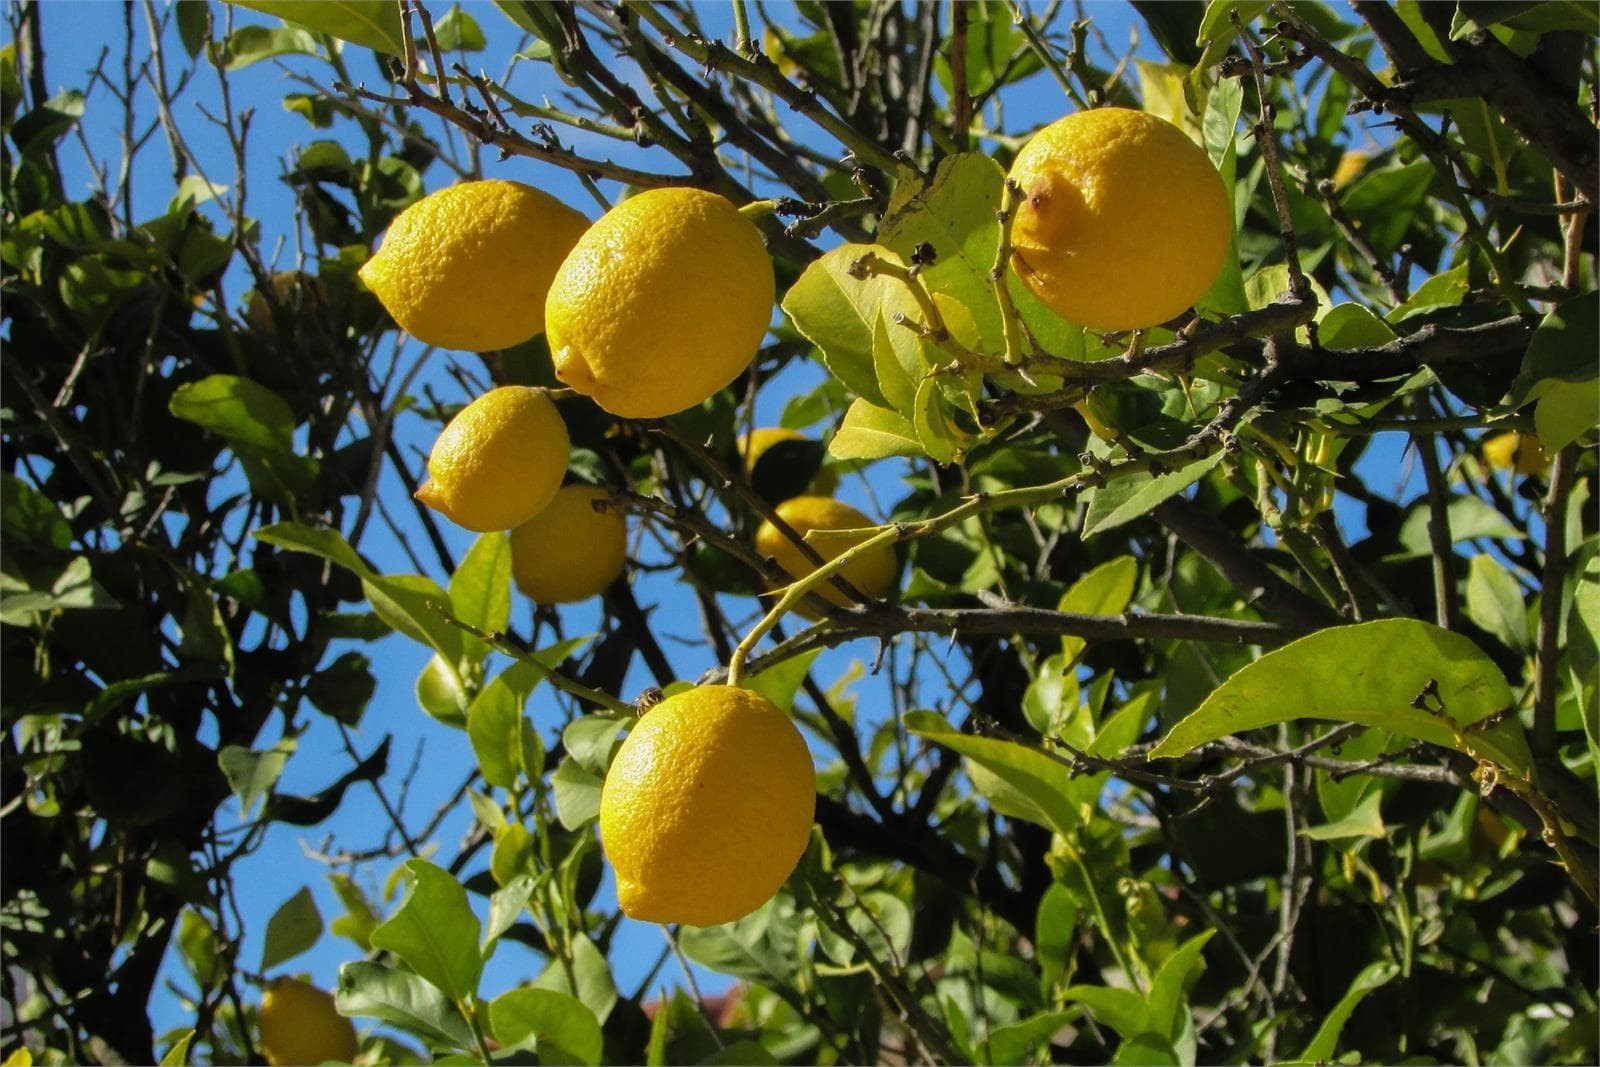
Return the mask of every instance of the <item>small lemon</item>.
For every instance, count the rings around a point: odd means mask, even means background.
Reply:
[[[775,289],[773,267],[758,230],[724,197],[694,188],[649,189],[622,202],[597,221],[578,241],[556,275],[545,306],[547,334],[557,377],[613,414],[630,418],[663,417],[699,404],[737,378],[754,358],[771,319]]]
[[[597,511],[592,504],[609,496],[605,488],[575,485],[561,488],[547,507],[511,533],[512,571],[518,589],[540,604],[572,603],[585,600],[604,591],[623,571],[626,547],[626,525],[623,516],[612,509]]]
[[[458,412],[438,438],[428,459],[429,480],[416,492],[416,498],[466,529],[482,532],[512,529],[531,519],[549,504],[559,489],[568,464],[570,445],[565,425],[545,390],[526,386],[504,386],[493,389]]]
[[[1013,266],[1019,278],[1044,304],[1068,320],[1093,330],[1110,331],[1149,327],[1173,319],[1206,293],[1221,271],[1232,234],[1232,209],[1226,189],[1204,150],[1173,124],[1141,111],[1107,107],[1072,114],[1040,130],[1016,156],[1009,177],[1020,184],[1023,199],[1013,221]]]
[[[753,475],[759,461],[773,445],[788,441],[805,442],[811,440],[798,430],[780,427],[757,427],[738,439],[737,450],[742,459],[742,468],[747,480]],[[813,495],[830,496],[839,485],[836,471],[824,466],[819,468],[808,488]]]
[[[1526,475],[1539,473],[1547,467],[1550,461],[1544,452],[1540,439],[1536,435],[1507,431],[1482,440],[1480,447],[1485,460],[1492,469],[1513,470],[1518,474]]]
[[[602,843],[616,874],[620,907],[628,916],[645,921],[708,926],[734,921],[761,906],[778,891],[806,850],[814,814],[815,778],[809,749],[794,723],[768,699],[745,689],[713,685],[687,690],[667,698],[643,715],[619,748],[603,783],[599,820]]]
[[[359,1051],[357,1036],[351,1021],[339,1013],[332,995],[299,979],[276,978],[266,984],[258,1015],[261,1049],[268,1064],[278,1067],[319,1064],[329,1061],[350,1062]]]
[[[791,498],[777,505],[776,513],[803,538],[811,531],[849,530],[875,527],[875,523],[857,509],[828,497],[806,495]],[[898,567],[894,547],[883,545],[869,550],[844,566],[841,576],[868,598],[878,599],[886,595],[893,587]],[[816,569],[795,544],[770,522],[763,522],[756,533],[755,544],[760,553],[775,560],[782,569],[796,577],[804,577]],[[858,535],[840,536],[811,540],[819,555],[828,562],[872,536],[869,530]],[[846,606],[852,602],[831,581],[817,587],[816,592],[833,605]],[[821,617],[803,604],[794,610],[805,617],[815,619]]]
[[[499,350],[525,341],[544,330],[545,297],[559,264],[589,224],[583,215],[548,194],[518,182],[497,180],[463,182],[426,196],[395,217],[377,253],[359,270],[360,277],[404,330],[425,344],[470,351]]]

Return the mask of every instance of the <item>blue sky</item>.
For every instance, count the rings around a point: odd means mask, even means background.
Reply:
[[[389,732],[394,738],[385,788],[393,799],[414,759],[418,768],[407,793],[408,824],[419,827],[455,790],[474,763],[464,734],[436,723],[417,707],[412,687],[429,654],[401,636],[358,647],[372,656],[379,689],[353,739],[365,755]],[[364,848],[376,844],[386,819],[371,790],[353,789],[337,815],[318,827],[274,826],[259,851],[236,865],[235,880],[248,927],[242,958],[254,967],[268,915],[303,886],[310,886],[326,921],[341,912],[320,864],[304,855],[307,847]],[[295,147],[319,138],[343,137],[343,130],[317,131],[279,105],[284,93],[306,91],[291,79],[294,72],[312,73],[326,85],[327,68],[295,58],[257,64],[230,75],[234,106],[254,108],[249,144],[249,214],[264,223],[263,249],[279,248],[278,269],[292,266],[296,238],[286,227],[295,210],[290,188],[280,178]],[[43,8],[50,89],[86,88],[85,74],[108,48],[107,71],[121,68],[124,8],[111,2],[53,2]],[[706,650],[671,640],[674,633],[693,638],[700,630],[691,596],[667,574],[643,574],[635,586],[640,603],[659,606],[654,617],[663,646],[684,679],[713,666]],[[307,708],[300,717],[311,724],[280,785],[292,793],[315,793],[349,769],[350,762],[331,723]],[[219,109],[216,73],[203,67],[181,102],[179,118],[206,173],[215,181],[230,182],[233,168],[229,146],[198,109]],[[617,936],[612,962],[620,992],[630,996],[665,944],[658,927],[625,921]],[[554,193],[594,217],[597,206],[576,180],[562,170],[519,159],[497,162],[485,156],[485,175],[526,181]],[[170,169],[159,134],[146,146],[135,170],[136,218],[160,213],[171,194]],[[1016,130],[1063,113],[1070,107],[1049,77],[1038,77],[1007,98],[1007,125]],[[116,169],[119,110],[102,85],[92,90],[82,138]],[[467,6],[491,38],[490,50],[468,61],[497,76],[503,73],[518,36],[494,8],[478,2]],[[318,946],[283,969],[307,971],[318,984],[331,988],[339,963],[359,957],[355,946],[327,935]],[[533,976],[542,965],[535,955],[508,943],[488,968],[482,988],[492,995]],[[757,425],[774,424],[787,397],[815,382],[816,369],[798,366],[763,392],[757,407]],[[361,548],[380,568],[393,573],[413,570],[398,542],[376,522]],[[1405,498],[1416,494],[1416,475],[1387,444],[1367,462],[1387,471],[1374,482],[1380,492],[1401,484]],[[443,352],[432,355],[420,378],[446,400],[467,400],[446,368],[452,358],[471,368],[473,357]],[[526,100],[559,93],[561,87],[542,63],[518,63],[510,87]],[[400,446],[415,464],[431,445],[437,426],[416,416],[403,416],[395,429]],[[70,197],[87,194],[91,177],[80,146],[69,139],[60,149]],[[874,649],[866,644],[825,654],[817,663],[817,678],[825,687]],[[1127,40],[1130,11],[1121,4],[1090,4],[1090,11],[1115,46]],[[461,803],[434,836],[446,862],[471,823],[471,809]],[[565,608],[562,621],[567,635],[593,633],[599,621],[598,604]],[[559,728],[562,713],[548,689],[540,690],[528,709],[549,736]],[[187,1024],[175,997],[161,992],[152,1008],[158,1030]],[[716,2],[697,5],[709,30],[730,37],[728,9]],[[871,483],[884,505],[896,500],[895,467],[877,467]],[[875,510],[866,484],[847,478],[840,496],[870,512]],[[367,52],[351,48],[352,75],[381,85]],[[459,561],[474,537],[441,521],[450,550]],[[390,474],[381,489],[397,513],[406,507],[399,480]],[[883,678],[862,682],[863,707],[887,698]],[[637,664],[621,695],[630,699],[653,681]],[[237,309],[250,282],[237,274],[228,279],[229,302]],[[637,153],[604,139],[598,150],[624,163]],[[755,602],[727,600],[734,618],[754,619]],[[135,20],[135,56],[148,49],[142,11]],[[426,564],[434,559],[414,523],[411,543]],[[218,817],[224,829],[238,823],[238,807],[230,801]],[[519,598],[512,624],[526,633],[529,607]],[[431,190],[452,180],[444,166],[425,175]],[[680,985],[682,978],[669,961],[656,984]],[[410,344],[381,358],[413,360],[418,350]],[[700,972],[701,989],[720,988],[726,980]],[[369,889],[375,890],[389,867],[374,864]],[[561,135],[584,150],[586,136],[563,129]],[[235,8],[236,24],[267,21]],[[138,111],[140,128],[154,116],[147,99]],[[275,742],[276,722],[260,740],[260,748]],[[1145,42],[1139,54],[1153,57],[1153,44]],[[483,868],[487,852],[468,871]],[[169,55],[182,55],[174,38]],[[608,196],[620,190],[602,182]],[[448,7],[434,4],[436,18]]]

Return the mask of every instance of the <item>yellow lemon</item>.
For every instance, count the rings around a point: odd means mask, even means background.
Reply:
[[[511,534],[512,570],[518,589],[540,604],[572,603],[585,600],[604,591],[622,572],[625,563],[626,527],[623,515],[613,510],[595,511],[594,502],[608,498],[608,490],[599,487],[576,485],[561,488],[550,503],[533,518],[515,529]]]
[[[798,430],[780,427],[758,427],[738,439],[737,446],[742,462],[742,468],[747,480],[752,476],[761,457],[773,446],[782,442],[793,441],[803,442],[810,440]],[[809,487],[811,493],[821,496],[830,496],[839,484],[836,472],[824,466],[819,468]]]
[[[338,1013],[333,996],[299,979],[278,978],[269,982],[264,991],[258,1017],[261,1049],[268,1064],[278,1067],[321,1064],[326,1061],[350,1062],[359,1050],[356,1032],[349,1019]]]
[[[754,358],[771,319],[775,290],[773,267],[757,228],[723,197],[694,188],[648,190],[622,202],[597,221],[572,248],[551,285],[545,311],[547,334],[557,377],[613,414],[631,418],[663,417],[699,404],[737,378]]]
[[[1176,126],[1142,111],[1106,107],[1072,114],[1040,130],[1016,156],[1009,176],[1021,186],[1022,200],[1013,223],[1013,267],[1020,279],[1044,304],[1063,317],[1089,329],[1107,331],[1147,328],[1178,316],[1206,293],[1222,269],[1232,234],[1231,200],[1207,154]]]
[[[857,509],[833,499],[819,496],[797,496],[780,503],[775,510],[802,538],[812,531],[848,530],[873,527],[877,524]],[[844,566],[841,575],[865,596],[874,599],[883,598],[893,587],[898,567],[893,545],[882,545],[869,550]],[[763,522],[756,533],[755,544],[760,553],[775,560],[782,569],[796,577],[804,577],[816,569],[795,544],[769,522]],[[824,560],[830,561],[873,535],[870,531],[861,534],[812,539],[813,546]],[[815,590],[827,601],[838,606],[847,606],[852,602],[830,581]],[[815,619],[821,616],[802,604],[796,611],[805,617]]]
[[[564,422],[544,389],[503,385],[478,398],[457,413],[437,439],[428,460],[429,480],[416,492],[416,498],[466,529],[482,532],[512,529],[531,519],[549,504],[559,489],[568,464],[570,445]]]
[[[1480,448],[1485,460],[1492,469],[1512,470],[1521,475],[1540,473],[1550,462],[1542,447],[1542,443],[1536,435],[1507,431],[1485,439],[1481,443]]]
[[[708,926],[734,921],[761,906],[777,892],[805,852],[814,815],[815,781],[811,755],[798,729],[780,709],[757,693],[729,686],[704,686],[672,695],[646,712],[621,745],[602,784],[599,821],[602,844],[616,875],[620,907],[628,916],[645,921]]]
[[[393,220],[378,252],[360,269],[360,277],[404,330],[425,344],[470,351],[502,349],[525,341],[544,330],[545,297],[561,261],[589,225],[583,215],[547,193],[514,181],[486,180],[461,183],[433,193],[405,209]]]

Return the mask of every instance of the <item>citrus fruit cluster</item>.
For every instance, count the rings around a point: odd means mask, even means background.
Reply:
[[[697,405],[733,381],[751,362],[768,327],[775,296],[773,268],[758,229],[724,197],[695,189],[658,189],[632,196],[591,225],[581,214],[540,190],[510,180],[463,182],[427,196],[399,214],[359,275],[404,330],[429,345],[483,351],[510,347],[546,332],[557,377],[611,413],[625,417],[661,417]],[[451,420],[435,443],[417,498],[464,528],[480,532],[512,530],[513,573],[519,589],[540,603],[577,602],[599,593],[621,574],[625,560],[625,525],[619,513],[595,506],[606,494],[591,487],[563,486],[571,447],[565,424],[546,390],[503,385],[472,401]]]

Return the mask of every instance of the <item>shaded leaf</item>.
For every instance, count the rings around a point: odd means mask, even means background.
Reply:
[[[259,971],[264,973],[313,947],[323,932],[323,921],[309,888],[303,887],[279,907],[267,922]]]

